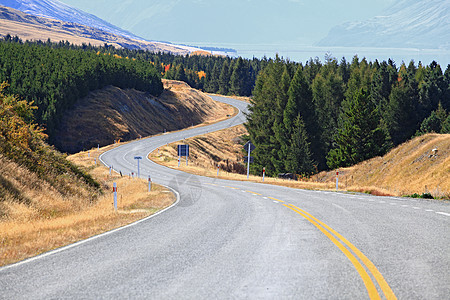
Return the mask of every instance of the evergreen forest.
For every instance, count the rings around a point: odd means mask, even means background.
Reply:
[[[271,60],[259,74],[256,80],[250,112],[246,126],[256,149],[252,154],[256,163],[251,166],[254,174],[259,174],[264,166],[267,174],[272,176],[287,172],[303,175],[307,175],[326,169],[350,166],[367,159],[384,154],[389,150],[413,137],[427,132],[450,133],[450,65],[443,71],[438,63],[434,62],[427,66],[416,64],[412,61],[407,65],[403,63],[398,67],[392,60],[369,62],[356,56],[349,63],[343,58],[340,62],[327,54],[324,64],[318,59],[311,59],[304,65],[291,62],[278,58]]]
[[[3,92],[32,102],[37,108],[34,112],[34,121],[45,128],[50,140],[64,113],[89,92],[110,85],[122,88],[132,88],[158,96],[163,90],[161,78],[185,81],[192,87],[208,92],[229,95],[252,96],[247,125],[250,139],[257,148],[253,153],[255,163],[251,165],[252,172],[258,175],[265,166],[267,175],[272,176],[287,172],[306,176],[325,169],[349,166],[372,157],[385,154],[388,150],[417,135],[429,132],[450,133],[450,64],[444,71],[436,61],[426,65],[412,61],[398,65],[392,60],[370,62],[355,56],[350,63],[343,58],[339,61],[327,53],[323,62],[316,58],[303,63],[294,62],[278,57],[271,59],[250,59],[205,55],[188,55],[184,56],[131,49],[117,49],[110,46],[96,47],[85,44],[78,46],[65,42],[54,43],[50,41],[24,42],[18,38],[7,35],[0,43],[0,82],[7,82]]]

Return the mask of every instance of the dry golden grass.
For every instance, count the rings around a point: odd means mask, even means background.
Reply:
[[[373,191],[373,193],[382,193],[399,196],[414,194],[431,193],[434,197],[441,198],[450,198],[450,134],[427,134],[415,138],[397,147],[384,156],[371,159],[360,163],[354,166],[339,170],[340,177],[340,181],[348,190],[365,191]],[[335,172],[321,172],[313,178],[318,181],[328,181],[335,178]],[[437,155],[433,156],[432,149],[438,149]]]
[[[152,214],[172,204],[176,198],[164,188],[155,184],[152,185],[152,192],[148,192],[147,181],[140,179],[130,179],[114,173],[109,176],[109,168],[94,164],[94,158],[98,159],[98,155],[115,146],[108,146],[99,150],[91,149],[89,158],[86,151],[69,157],[68,159],[89,171],[94,178],[102,184],[104,195],[97,195],[96,199],[85,195],[78,195],[72,199],[65,199],[53,191],[31,173],[17,165],[13,166],[8,162],[0,167],[14,167],[13,171],[19,177],[24,176],[23,183],[16,183],[30,203],[20,203],[11,199],[6,199],[0,203],[2,214],[0,221],[0,266],[12,263],[89,237],[136,221]],[[112,186],[113,182],[117,182],[118,190],[118,210],[114,212]]]
[[[349,168],[339,169],[339,189],[343,191],[351,191],[368,193],[381,196],[385,195],[402,196],[417,193],[430,193],[437,198],[450,198],[450,134],[429,134],[414,139],[394,149],[383,157],[377,157]],[[232,128],[188,139],[182,142],[190,145],[190,155],[189,166],[186,166],[183,159],[179,168],[176,147],[179,142],[171,144],[151,153],[149,158],[158,163],[166,166],[193,174],[224,179],[259,182],[263,181],[260,176],[250,176],[249,180],[245,175],[226,172],[222,170],[226,163],[238,162],[242,163],[241,145],[238,138],[246,133],[244,126],[240,125]],[[295,188],[319,190],[335,190],[336,176],[336,171],[329,171],[320,173],[310,178],[305,178],[301,181],[293,181],[266,177],[264,183],[279,185]],[[430,156],[433,148],[438,148],[438,156]],[[217,177],[217,164],[221,164],[221,169]]]

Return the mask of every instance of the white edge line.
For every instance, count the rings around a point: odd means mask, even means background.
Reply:
[[[445,215],[450,217],[450,213],[440,212],[436,212],[436,214],[438,214]]]
[[[117,232],[134,226],[140,224],[138,223],[144,222],[166,211],[179,203],[180,199],[180,194],[174,189],[164,185],[160,185],[169,189],[176,195],[177,199],[174,203],[164,209],[157,212],[145,218],[139,220],[130,224],[105,232],[91,237],[57,249],[49,251],[39,255],[23,260],[19,262],[4,266],[5,267],[0,267],[0,272],[32,262],[67,250],[73,248],[100,238]]]

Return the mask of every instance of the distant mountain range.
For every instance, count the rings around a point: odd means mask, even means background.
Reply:
[[[348,22],[332,28],[327,36],[315,45],[319,46],[367,47],[402,48],[443,49],[450,49],[450,0],[401,0],[394,4],[381,15],[362,22]]]
[[[55,0],[0,0],[0,35],[16,35],[23,39],[36,40],[46,40],[49,38],[53,41],[67,40],[73,44],[90,43],[97,46],[105,43],[116,46],[121,47],[154,51],[169,52],[184,55],[201,49],[198,48],[161,42],[148,41],[113,25],[91,14],[86,13],[80,10]]]
[[[0,0],[0,5],[6,6],[23,12],[29,14],[46,18],[54,19],[66,22],[76,23],[106,31],[110,33],[135,39],[143,40],[144,39],[115,26],[93,15],[72,7],[59,1],[51,0]]]

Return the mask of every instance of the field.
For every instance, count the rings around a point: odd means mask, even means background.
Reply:
[[[27,170],[0,158],[0,168],[14,168],[13,170],[19,177],[24,179],[22,184],[18,183],[18,187],[25,191],[32,203],[22,203],[3,201],[1,203],[2,218],[0,220],[0,266],[12,263],[92,236],[136,221],[152,214],[172,204],[175,199],[174,194],[163,187],[153,184],[152,191],[148,192],[148,186],[146,181],[142,179],[131,179],[114,173],[109,176],[109,169],[102,165],[95,164],[98,155],[112,147],[107,147],[98,149],[92,149],[88,157],[88,152],[82,152],[68,157],[68,159],[85,169],[102,185],[103,194],[95,195],[77,195],[72,199],[66,199],[58,195]],[[114,211],[112,187],[114,181],[118,185],[118,210]]]

